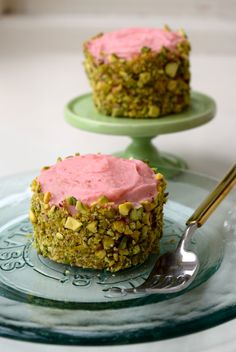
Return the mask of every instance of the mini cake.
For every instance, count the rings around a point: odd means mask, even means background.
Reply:
[[[104,114],[117,117],[144,118],[155,118],[172,113],[178,113],[188,106],[190,101],[190,82],[189,59],[190,44],[186,36],[183,31],[179,31],[175,32],[166,27],[162,29],[140,28],[130,28],[99,35],[91,39],[84,44],[85,64],[85,69],[91,84],[93,91],[93,101],[98,111]]]
[[[54,261],[84,268],[105,269],[113,272],[144,262],[150,253],[158,251],[160,238],[162,234],[163,216],[163,207],[165,200],[165,181],[163,176],[152,169],[144,162],[137,160],[128,160],[108,155],[78,155],[58,161],[55,165],[43,169],[40,174],[32,183],[32,189],[33,193],[30,212],[30,219],[33,225],[35,246],[40,254]]]

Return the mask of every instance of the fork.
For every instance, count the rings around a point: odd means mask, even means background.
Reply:
[[[178,292],[188,287],[194,280],[198,272],[200,264],[197,255],[187,249],[192,237],[196,230],[204,224],[211,214],[233,187],[236,183],[236,163],[221,181],[200,205],[186,222],[187,226],[181,238],[175,251],[166,253],[158,258],[151,272],[145,282],[139,286],[134,288],[124,288],[114,287],[110,288],[110,292],[119,292],[127,294],[130,293],[154,293],[165,294]]]

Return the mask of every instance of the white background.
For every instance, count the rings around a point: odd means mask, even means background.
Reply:
[[[97,152],[111,153],[124,148],[128,143],[128,138],[97,135],[77,130],[68,125],[63,119],[63,108],[67,101],[79,94],[84,93],[90,90],[82,65],[83,59],[81,49],[84,40],[99,32],[127,26],[161,26],[166,23],[170,24],[173,28],[184,27],[189,35],[193,48],[191,60],[192,66],[192,88],[212,96],[217,102],[218,110],[216,118],[207,125],[191,130],[174,134],[160,136],[153,142],[162,150],[173,152],[186,160],[192,170],[205,173],[212,176],[221,177],[235,160],[236,144],[236,91],[235,87],[236,75],[236,1],[178,1],[171,0],[165,1],[126,1],[122,0],[118,2],[102,0],[98,1],[37,1],[33,0],[17,1],[0,1],[0,8],[3,14],[0,20],[0,176],[27,170],[38,169],[43,165],[53,163],[58,156],[65,156],[78,151],[82,153]],[[109,351],[184,351],[236,351],[235,331],[236,322],[233,321],[216,328],[181,338],[156,343],[109,348]],[[33,345],[0,338],[0,351],[8,352],[17,351],[108,351],[108,348],[74,348]]]

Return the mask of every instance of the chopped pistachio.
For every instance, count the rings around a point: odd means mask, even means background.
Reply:
[[[57,234],[56,232],[56,238],[60,240],[62,240],[64,237],[62,234],[58,232]]]
[[[61,156],[60,158],[59,156],[57,159],[57,162],[61,162],[62,160]]]
[[[86,213],[86,208],[82,202],[78,200],[77,199],[76,206],[76,210],[82,214],[86,214],[87,212]]]
[[[171,29],[166,23],[164,26],[164,30],[170,32],[171,30]]]
[[[153,117],[158,117],[160,114],[160,108],[156,105],[151,105],[149,108],[148,112],[148,116]]]
[[[127,245],[127,243],[128,237],[124,236],[121,241],[119,245],[119,251],[121,249],[125,249]]]
[[[38,193],[42,192],[41,191],[41,186],[39,182],[37,184],[36,190],[34,190]]]
[[[104,249],[109,249],[114,246],[114,239],[110,238],[112,237],[106,236],[105,236],[103,240],[103,245]]]
[[[82,223],[81,222],[77,220],[72,217],[69,216],[67,219],[65,224],[64,227],[71,230],[75,231],[79,230],[82,225]]]
[[[163,175],[159,173],[158,172],[155,176],[156,179],[159,180],[163,180]]]
[[[151,74],[148,72],[144,72],[140,74],[139,77],[139,84],[141,84],[141,86],[147,83],[151,80]]]
[[[187,38],[186,32],[185,32],[183,28],[181,28],[177,31],[184,37]]]
[[[106,255],[106,251],[104,250],[99,250],[95,251],[95,256],[99,258],[100,259],[104,259],[104,258]]]
[[[109,267],[113,266],[115,263],[115,261],[113,260],[109,260],[111,259],[107,260]],[[105,257],[105,259],[106,259],[106,258]]]
[[[40,192],[41,187],[39,181],[38,183],[37,179],[34,179],[31,184],[31,190],[34,192]]]
[[[109,202],[108,198],[106,196],[102,195],[102,196],[98,198],[97,203],[101,204],[105,204]]]
[[[136,221],[141,219],[142,217],[143,212],[143,208],[142,207],[137,209],[132,209],[131,213],[130,214],[130,218],[132,221]]]
[[[78,245],[76,248],[78,252],[83,253],[87,253],[88,252],[88,248],[87,247],[85,244],[85,243],[81,245]]]
[[[31,184],[31,190],[34,191],[36,190],[37,184],[38,183],[36,179],[34,179]]]
[[[142,228],[143,224],[139,221],[137,221],[136,224],[136,228],[138,229]]]
[[[138,254],[140,251],[140,246],[139,245],[135,245],[133,249],[133,254]]]
[[[151,48],[146,46],[145,46],[141,48],[141,53],[149,53],[151,50]]]
[[[140,232],[135,230],[135,232],[134,230],[131,236],[132,238],[136,243],[138,241],[140,236]]]
[[[115,210],[111,208],[111,209],[106,210],[106,212],[104,214],[105,217],[109,219],[114,219],[115,215]]]
[[[43,201],[45,204],[49,203],[49,202],[51,198],[51,193],[49,192],[47,192],[44,194]]]
[[[128,235],[132,235],[132,231],[128,224],[126,226],[125,224],[124,234]]]
[[[54,204],[50,209],[48,213],[49,215],[53,214],[56,208],[56,207]]]
[[[49,166],[46,166],[42,167],[42,170],[47,170],[51,167]]]
[[[143,226],[142,231],[142,235],[145,237],[147,235],[148,231],[148,226]]]
[[[129,76],[127,72],[123,71],[120,71],[119,73],[122,78],[127,82],[129,80]],[[110,93],[110,98],[112,101],[112,96]]]
[[[76,155],[74,156],[80,156],[80,153],[78,152],[74,154]]]
[[[113,256],[114,260],[117,261],[118,261],[119,256],[118,253],[114,253]]]
[[[33,211],[31,210],[30,209],[29,216],[30,220],[32,223],[36,223],[37,221],[37,219]]]
[[[77,202],[76,198],[72,196],[71,196],[67,198],[67,203],[72,206],[75,206]]]
[[[150,213],[144,213],[142,217],[142,220],[144,224],[150,225]]]
[[[113,224],[113,229],[114,231],[118,231],[120,233],[124,233],[125,227],[125,225],[123,221],[122,221],[116,220],[118,221],[114,221]]]
[[[172,78],[174,78],[176,75],[179,65],[177,62],[170,62],[172,63],[168,63],[165,67],[165,71],[168,76]]]
[[[135,230],[136,228],[136,223],[135,222],[131,222],[129,225],[129,226],[131,230]]]
[[[97,221],[94,221],[90,223],[86,226],[87,230],[93,233],[96,233],[97,231]]]
[[[114,232],[110,229],[106,231],[107,235],[112,236],[114,236]]]
[[[155,208],[156,204],[154,202],[144,201],[143,200],[142,204],[144,208],[147,212],[149,212],[153,209]]]
[[[127,249],[120,249],[119,252],[120,255],[129,255],[129,250]]]
[[[119,212],[122,216],[126,216],[128,215],[130,210],[131,210],[133,206],[131,202],[126,202],[124,203],[119,205]]]
[[[112,54],[110,56],[109,54],[108,60],[109,62],[113,62],[117,61],[118,57],[116,56],[118,55]]]
[[[120,108],[113,108],[112,116],[117,117],[123,116],[123,110]]]
[[[169,91],[175,91],[177,86],[177,81],[175,80],[171,80],[168,82],[168,86],[167,87]]]

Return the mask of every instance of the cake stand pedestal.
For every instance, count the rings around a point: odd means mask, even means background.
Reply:
[[[187,165],[185,161],[178,157],[169,153],[161,152],[153,145],[152,140],[155,137],[133,137],[131,142],[125,150],[120,152],[114,153],[114,155],[125,158],[133,158],[147,161],[153,166],[158,166],[158,168],[170,168],[170,167],[186,169]]]
[[[123,151],[114,154],[126,158],[133,158],[137,159],[148,160],[152,166],[157,166],[159,170],[169,168],[187,168],[186,162],[176,156],[167,153],[159,152],[157,148],[152,144],[152,139],[159,135],[186,130],[202,125],[208,122],[215,116],[216,110],[216,104],[212,98],[199,92],[192,92],[191,97],[191,105],[181,113],[169,115],[160,118],[152,119],[134,119],[119,117],[112,117],[100,114],[96,109],[93,103],[91,94],[82,95],[70,101],[65,108],[65,119],[73,126],[82,130],[98,133],[114,135],[128,136],[132,138],[131,144]]]

